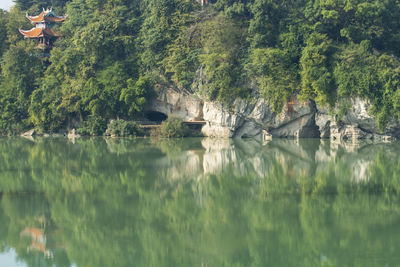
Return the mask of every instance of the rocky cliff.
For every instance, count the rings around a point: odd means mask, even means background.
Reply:
[[[207,124],[202,128],[202,132],[205,136],[226,138],[247,137],[268,138],[272,137],[283,138],[289,137],[310,138],[329,138],[339,140],[375,139],[384,140],[400,137],[400,124],[396,122],[389,123],[388,127],[382,132],[376,127],[376,121],[368,112],[370,106],[368,102],[358,98],[351,99],[352,103],[351,109],[339,120],[325,108],[317,105],[312,101],[303,102],[295,98],[284,105],[281,113],[272,112],[270,105],[263,98],[256,98],[252,100],[236,100],[228,108],[216,102],[205,101],[193,94],[170,88],[164,88],[157,93],[157,97],[150,102],[145,110],[159,112],[168,116],[174,115],[189,121],[205,120]]]

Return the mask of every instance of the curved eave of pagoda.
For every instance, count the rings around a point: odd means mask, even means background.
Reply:
[[[52,12],[47,12],[49,13],[43,12],[37,16],[29,16],[27,12],[26,16],[28,19],[32,24],[48,22],[61,22],[65,21],[68,16],[69,15],[61,16],[57,16]]]
[[[33,28],[30,30],[23,30],[19,29],[19,31],[24,37],[25,38],[38,38],[46,36],[51,37],[58,37],[51,29]]]

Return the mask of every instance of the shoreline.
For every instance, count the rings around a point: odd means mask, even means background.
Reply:
[[[66,139],[70,140],[83,139],[97,138],[108,139],[121,139],[132,140],[141,139],[164,140],[177,140],[198,138],[201,139],[226,140],[252,140],[262,142],[268,142],[274,140],[320,140],[324,142],[328,141],[335,143],[345,143],[349,144],[354,143],[364,143],[364,142],[376,144],[383,143],[389,143],[399,141],[399,139],[394,137],[379,139],[370,138],[356,139],[344,139],[340,140],[332,138],[322,138],[314,137],[310,138],[306,137],[271,137],[267,139],[264,139],[260,137],[226,137],[194,136],[174,137],[152,136],[148,135],[134,136],[115,136],[95,135],[91,136],[87,135],[75,135],[73,136],[65,134],[38,134],[30,136],[20,135],[14,135],[6,136],[0,135],[0,138],[14,138],[18,137],[23,138],[30,140],[39,139]]]

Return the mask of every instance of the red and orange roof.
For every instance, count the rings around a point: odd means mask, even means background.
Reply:
[[[26,17],[30,20],[32,24],[48,22],[53,22],[51,23],[58,22],[64,22],[67,16],[62,17],[58,16],[57,17],[51,9],[44,10],[43,8],[43,11],[37,16],[30,16],[27,14],[26,13]]]
[[[28,31],[23,30],[19,30],[22,35],[24,35],[24,38],[37,38],[46,36],[57,37],[57,36],[51,29],[47,28],[43,29],[44,28],[33,28],[30,30],[26,30]]]

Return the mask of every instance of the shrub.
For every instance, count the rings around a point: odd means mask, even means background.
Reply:
[[[106,131],[107,135],[122,137],[139,135],[140,131],[140,130],[135,122],[130,121],[126,121],[121,119],[122,120],[114,120],[110,122]]]
[[[99,136],[104,134],[106,130],[107,126],[106,121],[100,117],[96,116],[89,116],[87,120],[83,123],[81,127],[77,129],[78,134],[82,135]]]
[[[162,123],[159,129],[153,133],[153,135],[165,137],[170,138],[177,138],[187,136],[189,132],[189,130],[187,126],[183,124],[183,120],[180,118],[172,116],[171,115],[168,119],[163,122]]]

